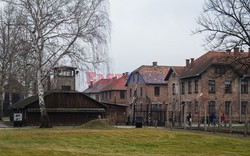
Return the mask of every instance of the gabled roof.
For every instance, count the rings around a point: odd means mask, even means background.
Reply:
[[[248,56],[249,54],[245,52],[237,52],[239,53],[231,52],[225,52],[213,51],[209,51],[197,59],[192,63],[191,63],[186,67],[171,67],[171,69],[169,73],[167,75],[165,79],[166,80],[167,80],[173,70],[177,74],[179,78],[183,79],[187,78],[200,76],[202,73],[206,71],[206,69],[213,65],[231,65],[235,57],[242,58]]]
[[[181,75],[185,68],[184,66],[174,66],[170,67],[170,69],[167,74],[165,80],[166,82],[168,80],[170,75],[171,75],[172,72],[175,72],[177,77],[180,78]]]
[[[128,79],[126,83],[127,86],[133,74],[138,73],[140,74],[143,79],[146,85],[147,84],[166,84],[168,83],[164,80],[170,68],[170,66],[155,66],[143,65],[141,66],[130,74]]]
[[[94,84],[90,86],[90,87],[83,91],[83,93],[87,93],[85,94],[92,93],[100,93],[102,89],[109,85],[113,83],[114,80],[112,79],[102,79],[100,80]]]
[[[125,75],[122,76],[122,77],[118,79],[116,78],[113,79],[112,83],[108,85],[101,90],[101,92],[106,91],[112,91],[116,90],[120,91],[123,90],[127,90],[127,87],[125,85],[127,76]]]
[[[34,95],[36,96],[32,96],[22,100],[12,105],[14,106],[10,107],[13,109],[17,109],[24,108],[28,106],[34,102],[38,101],[39,99],[38,100],[38,95]],[[99,103],[100,105],[104,106],[106,106],[93,99],[83,93],[75,91],[60,91],[52,90],[54,91],[45,92],[44,97],[45,97],[52,94],[56,93],[58,94],[62,93],[73,94],[80,94],[80,95],[85,97],[91,100]]]

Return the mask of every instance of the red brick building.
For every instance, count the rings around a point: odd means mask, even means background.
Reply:
[[[239,52],[237,50],[234,52],[209,52],[203,55],[197,59],[186,60],[186,67],[171,67],[165,79],[168,83],[168,104],[171,105],[172,111],[174,111],[176,115],[176,121],[184,121],[184,113],[185,111],[185,116],[191,112],[194,122],[197,122],[199,115],[201,120],[204,117],[206,105],[207,107],[206,112],[207,116],[211,115],[212,113],[216,113],[217,119],[220,115],[224,113],[226,117],[226,120],[228,120],[230,105],[232,105],[232,116],[234,122],[239,122],[244,121],[246,109],[246,105],[250,102],[249,89],[249,76],[240,74],[240,71],[231,66],[228,55],[229,56],[235,55],[237,51],[237,56],[242,55],[246,56],[249,54],[245,52]]]
[[[129,117],[133,123],[137,118],[141,118],[138,120],[142,120],[144,124],[153,125],[156,121],[160,125],[165,123],[165,103],[167,102],[168,88],[167,81],[164,80],[169,70],[169,66],[161,66],[157,65],[157,62],[153,62],[153,65],[144,65],[140,67],[131,73],[126,83],[128,93],[127,98],[129,106],[130,106],[129,111]]]

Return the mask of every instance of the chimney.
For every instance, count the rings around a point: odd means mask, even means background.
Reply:
[[[157,62],[153,62],[153,66],[156,67],[157,66]]]
[[[248,48],[248,56],[250,56],[250,48]]]
[[[90,81],[89,89],[90,88],[93,86],[93,81]]]
[[[186,67],[189,66],[190,60],[188,59],[186,59]]]
[[[244,53],[244,50],[242,49],[239,51],[242,53]]]
[[[234,50],[235,53],[239,52],[239,48],[237,47],[235,47]]]
[[[191,65],[193,65],[195,59],[193,58],[191,58]]]

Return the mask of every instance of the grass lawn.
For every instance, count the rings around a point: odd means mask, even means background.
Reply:
[[[179,132],[156,129],[125,129],[103,130],[90,130],[75,128],[64,128],[42,129],[26,129],[4,130],[0,130],[0,156],[9,155],[67,155],[135,155],[231,155],[250,155],[250,139],[240,139],[213,135],[184,132]]]

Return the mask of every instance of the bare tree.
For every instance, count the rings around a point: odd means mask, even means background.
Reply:
[[[32,55],[34,62],[33,66],[36,72],[38,93],[41,116],[41,127],[43,128],[50,127],[49,119],[44,100],[44,91],[43,82],[53,68],[63,59],[73,60],[79,62],[83,65],[90,64],[97,65],[106,60],[107,58],[106,52],[107,48],[107,43],[109,35],[109,28],[110,24],[108,10],[107,11],[108,4],[108,0],[3,0],[16,6],[16,12],[22,16],[19,23],[29,36],[29,40],[25,41],[31,45],[30,55]]]
[[[210,47],[214,49],[220,48],[223,49],[231,49],[237,46],[245,46],[250,47],[250,1],[248,0],[206,0],[205,4],[203,8],[203,12],[198,19],[197,22],[200,26],[194,33],[202,33],[206,35],[206,45],[212,46]]]
[[[4,87],[6,84],[8,79],[10,80],[13,73],[17,66],[16,67],[17,57],[18,53],[17,48],[19,45],[20,28],[15,24],[18,16],[15,15],[14,11],[14,7],[11,5],[7,5],[4,10],[2,10],[0,17],[0,68],[0,119],[2,119],[3,115],[3,110],[4,92]]]

